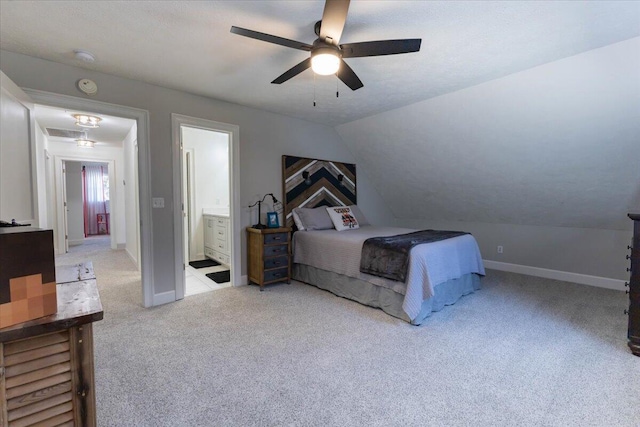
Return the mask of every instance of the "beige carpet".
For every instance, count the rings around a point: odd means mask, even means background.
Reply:
[[[96,381],[99,426],[559,426],[640,426],[640,358],[631,355],[626,346],[625,294],[620,292],[488,270],[483,289],[434,315],[418,328],[383,313],[303,284],[271,286],[261,293],[256,287],[228,288],[191,297],[176,303],[150,309],[140,308],[140,279],[123,251],[95,252],[86,256],[94,262],[106,318],[95,325]],[[78,260],[72,253],[61,258]]]

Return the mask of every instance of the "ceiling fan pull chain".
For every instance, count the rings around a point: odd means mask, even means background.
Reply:
[[[339,98],[339,84],[337,79],[336,80],[336,98]],[[337,77],[337,73],[336,72],[336,77]]]
[[[313,102],[313,106],[316,107],[316,76],[314,72],[313,76],[314,84],[314,93]]]

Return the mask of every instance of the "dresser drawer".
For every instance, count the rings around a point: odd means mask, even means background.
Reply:
[[[226,252],[227,250],[227,244],[226,240],[221,239],[216,237],[214,245],[214,249],[222,252]]]
[[[214,256],[214,252],[211,248],[205,247],[205,248],[204,252],[206,257],[213,258]]]
[[[264,239],[264,243],[267,244],[282,243],[286,243],[288,240],[288,233],[273,233],[271,234],[265,234]]]
[[[285,255],[285,256],[272,257],[272,258],[265,259],[264,264],[264,269],[266,270],[281,267],[288,266],[289,258],[289,257]]]
[[[266,246],[264,248],[264,256],[266,257],[278,255],[288,255],[288,247],[287,243],[282,245],[278,245]]]
[[[267,271],[264,272],[264,282],[274,281],[275,280],[283,280],[288,279],[288,268],[285,267],[280,269]]]
[[[222,227],[217,225],[214,228],[214,234],[215,238],[224,239],[226,239],[228,232],[226,227]]]

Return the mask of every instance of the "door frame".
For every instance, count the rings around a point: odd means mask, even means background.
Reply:
[[[231,286],[241,286],[241,220],[240,195],[240,173],[239,126],[230,124],[172,113],[171,116],[173,145],[172,143],[173,159],[173,200],[178,201],[174,205],[174,217],[175,265],[176,300],[184,298],[185,288],[185,274],[186,262],[184,258],[184,240],[182,199],[182,179],[181,126],[193,127],[227,134],[229,138],[229,179],[231,246],[230,250],[231,256]]]
[[[109,228],[111,249],[117,249],[117,242],[116,238],[117,222],[112,214],[119,208],[117,201],[117,191],[115,177],[115,160],[97,156],[93,157],[86,154],[82,156],[60,155],[53,153],[56,178],[56,187],[61,191],[56,191],[56,210],[58,219],[57,224],[57,229],[63,231],[58,233],[58,241],[56,246],[59,253],[63,254],[68,252],[68,239],[64,237],[68,234],[68,217],[64,203],[66,200],[66,162],[81,162],[102,163],[107,164],[110,190],[110,208],[112,213]]]
[[[189,197],[184,201],[185,214],[184,218],[187,219],[187,224],[184,231],[188,234],[185,238],[187,248],[184,248],[185,255],[188,259],[184,260],[187,262],[191,259],[196,257],[198,254],[194,253],[193,236],[192,237],[193,226],[195,222],[194,213],[195,174],[194,167],[194,149],[185,149],[182,154],[183,170],[182,169],[183,179],[183,195],[187,192]],[[184,166],[189,165],[189,170],[191,174],[186,176],[188,182],[185,182],[185,173]]]
[[[141,109],[82,98],[25,88],[23,91],[29,95],[34,103],[73,110],[91,111],[95,113],[116,116],[136,120],[137,124],[138,159],[139,209],[140,233],[139,245],[140,249],[142,294],[142,304],[145,308],[162,303],[154,300],[153,253],[153,229],[151,205],[151,187],[150,132],[149,111]]]

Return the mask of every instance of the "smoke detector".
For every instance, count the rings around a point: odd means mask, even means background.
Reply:
[[[83,61],[83,62],[92,63],[96,60],[93,54],[87,51],[83,50],[74,50],[75,59]]]
[[[94,95],[96,94],[98,89],[97,84],[93,81],[89,79],[80,79],[77,83],[77,85],[78,89],[87,95]]]

